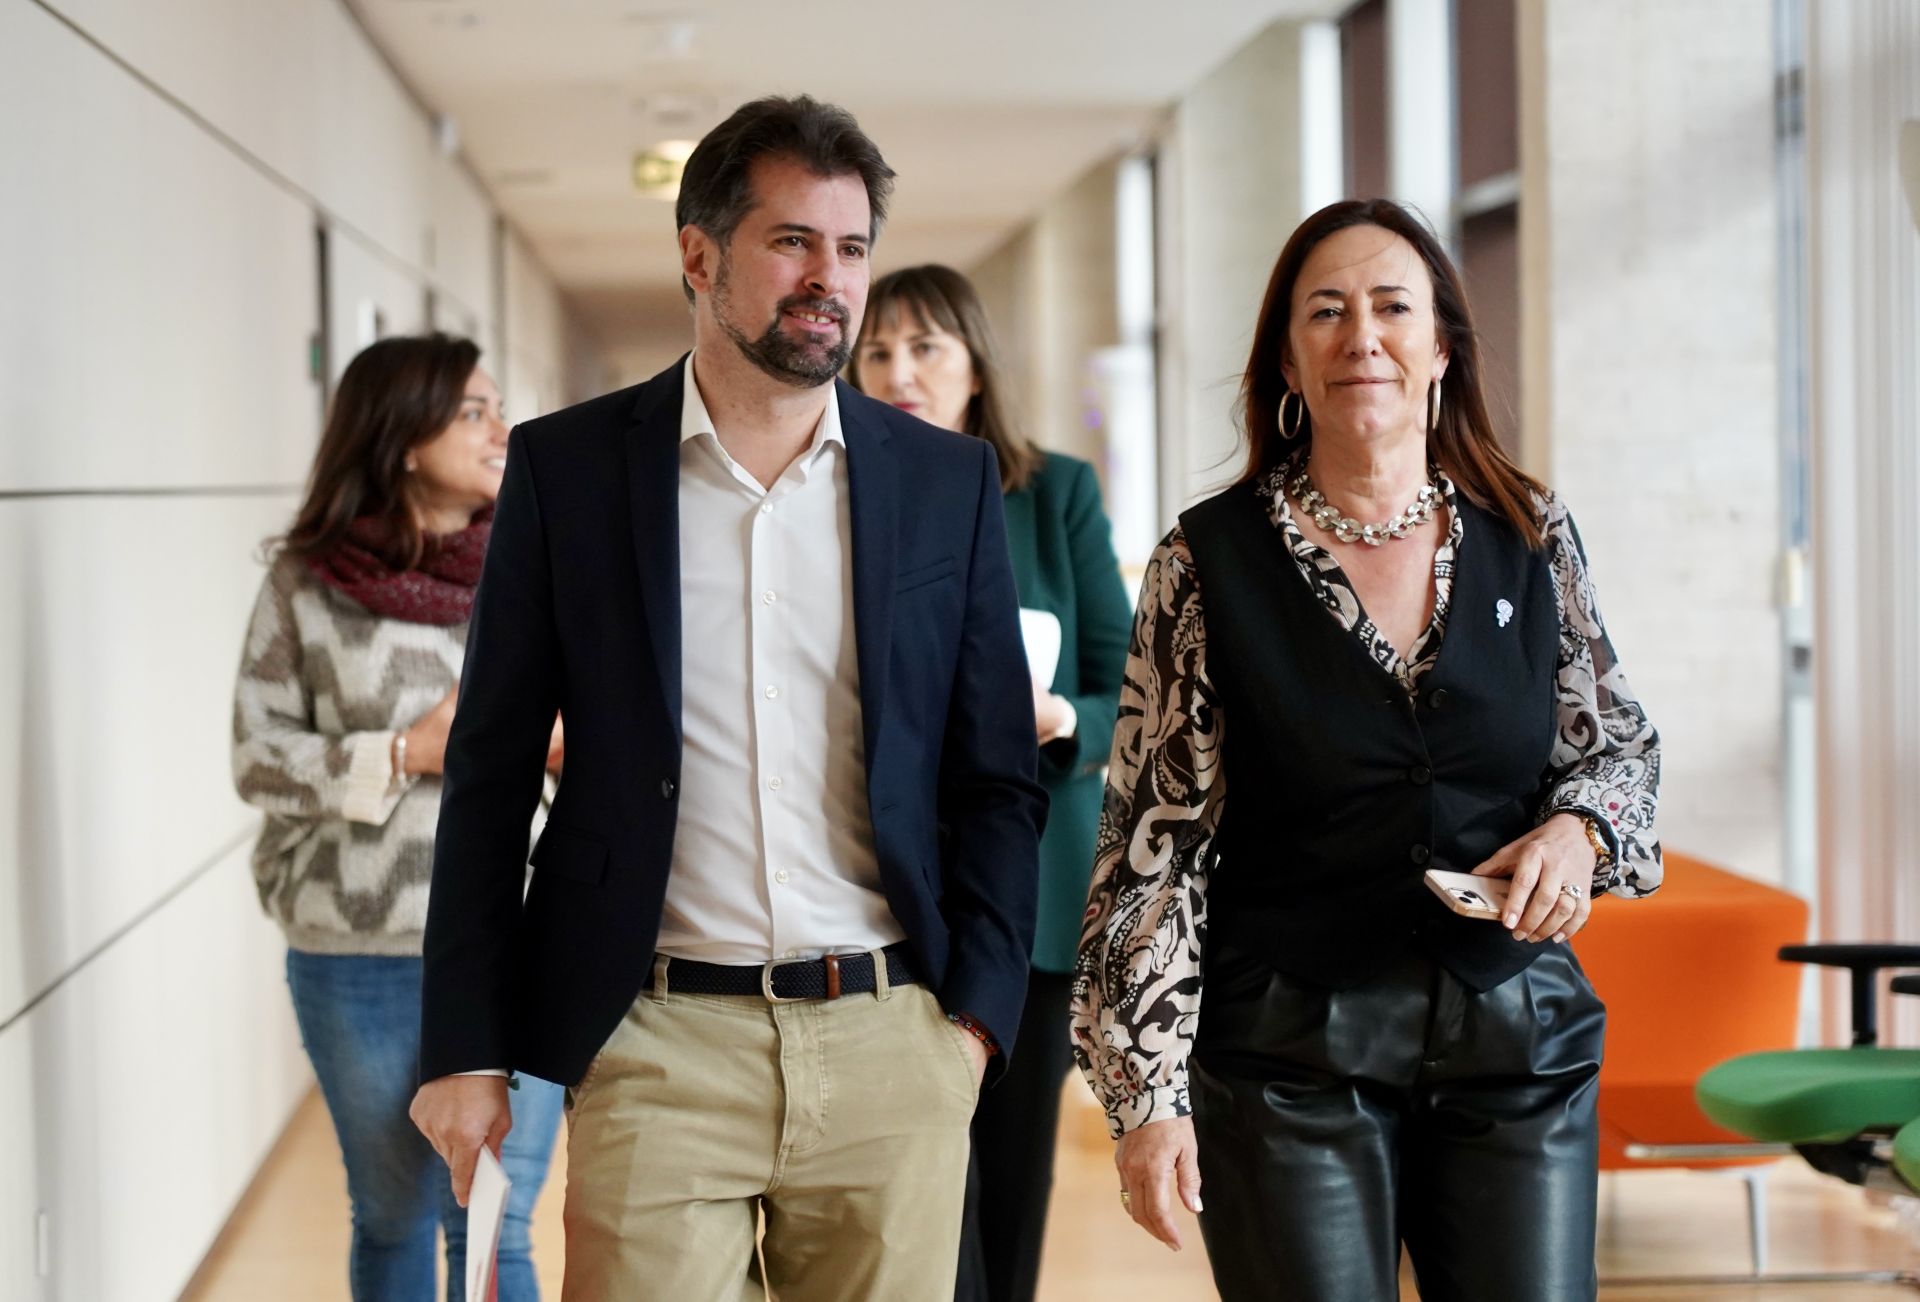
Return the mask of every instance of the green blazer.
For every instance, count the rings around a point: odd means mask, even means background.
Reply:
[[[1051,802],[1040,847],[1040,884],[1033,964],[1038,970],[1060,973],[1072,970],[1086,903],[1103,788],[1132,623],[1132,607],[1123,585],[1095,474],[1087,462],[1048,452],[1041,470],[1026,487],[1005,496],[1006,520],[1012,563],[1021,607],[1051,612],[1061,621],[1062,645],[1052,690],[1070,701],[1078,717],[1075,734],[1043,745],[1039,753],[1039,776]]]

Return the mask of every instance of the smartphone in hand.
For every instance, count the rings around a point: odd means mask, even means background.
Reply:
[[[1467,917],[1499,921],[1506,910],[1511,884],[1507,878],[1473,876],[1467,873],[1430,869],[1423,875],[1426,883],[1454,913]]]

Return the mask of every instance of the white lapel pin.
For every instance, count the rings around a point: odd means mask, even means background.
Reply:
[[[1511,619],[1515,609],[1508,600],[1501,598],[1496,603],[1495,611],[1498,625],[1503,628],[1507,626]]]

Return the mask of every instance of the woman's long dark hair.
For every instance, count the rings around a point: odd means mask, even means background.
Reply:
[[[873,326],[890,322],[905,310],[921,321],[959,337],[968,348],[979,391],[970,398],[962,431],[986,441],[993,447],[999,466],[1003,493],[1023,489],[1043,465],[1044,452],[1017,431],[1006,412],[1002,396],[1002,380],[994,337],[983,305],[967,277],[946,266],[930,264],[890,272],[871,286],[860,341],[856,341],[853,380],[861,390],[859,348]]]
[[[324,559],[344,540],[354,519],[372,516],[382,521],[380,551],[383,560],[399,571],[416,567],[430,543],[418,524],[419,486],[405,468],[408,452],[443,431],[455,418],[480,355],[478,346],[468,339],[438,333],[382,339],[361,351],[346,368],[332,401],[303,502],[290,529],[278,542],[283,550],[306,559]]]
[[[1318,244],[1338,231],[1361,225],[1377,226],[1406,240],[1423,259],[1432,281],[1437,328],[1449,351],[1439,425],[1429,436],[1428,456],[1473,503],[1507,521],[1532,548],[1544,545],[1543,526],[1534,500],[1547,490],[1518,467],[1500,445],[1488,415],[1477,339],[1464,288],[1456,270],[1434,235],[1403,206],[1387,199],[1337,201],[1308,217],[1293,233],[1279,256],[1265,295],[1238,401],[1250,449],[1239,483],[1260,477],[1312,442],[1312,421],[1302,401],[1298,438],[1282,438],[1278,426],[1280,404],[1289,389],[1280,365],[1287,356],[1293,293],[1303,265]]]

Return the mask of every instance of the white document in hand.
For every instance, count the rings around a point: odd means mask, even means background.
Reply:
[[[1023,640],[1033,681],[1044,688],[1050,689],[1054,681],[1062,644],[1062,631],[1059,618],[1051,612],[1021,607],[1020,616]]]
[[[471,1302],[490,1302],[493,1295],[496,1256],[511,1182],[493,1152],[483,1144],[479,1153],[468,1201],[465,1282],[465,1297]]]

